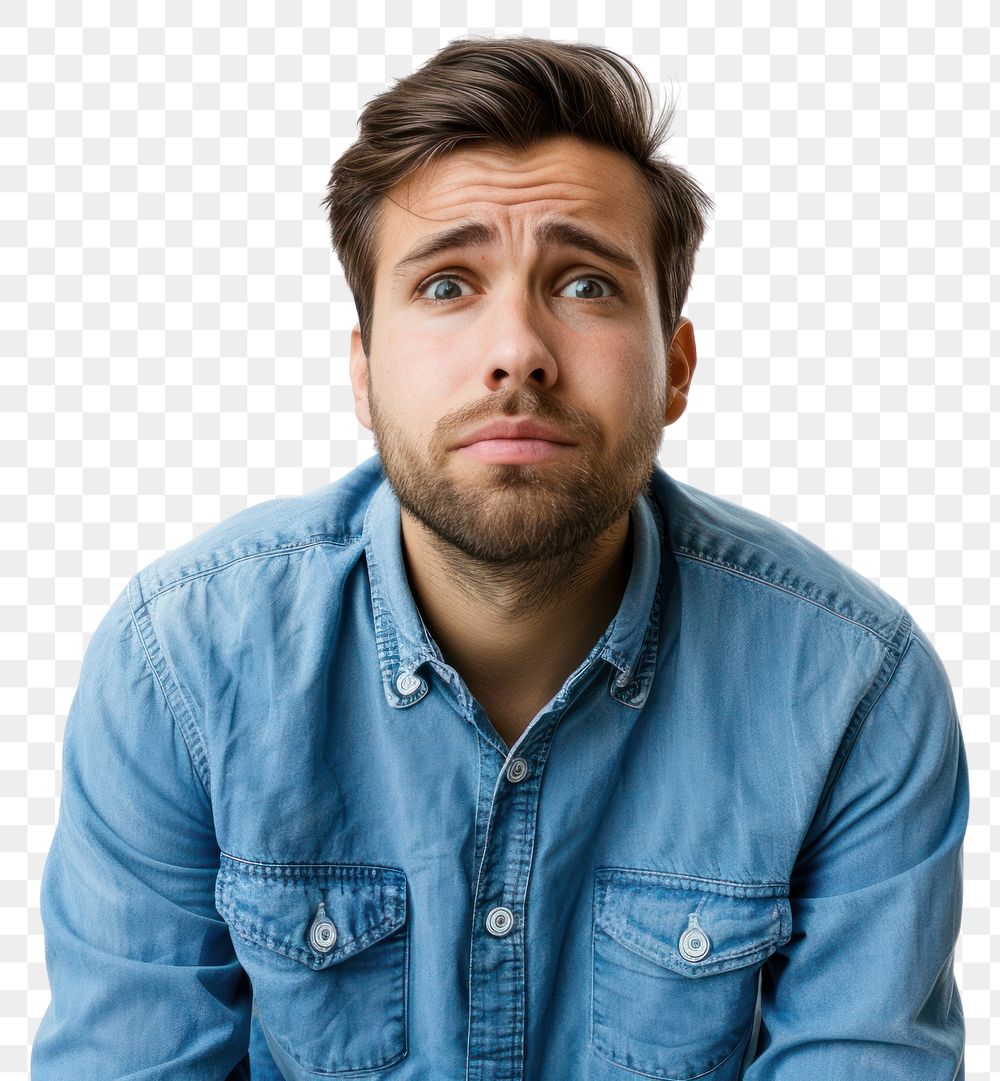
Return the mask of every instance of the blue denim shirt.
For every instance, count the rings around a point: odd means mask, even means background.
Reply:
[[[658,465],[631,510],[632,566],[620,608],[585,659],[509,748],[428,632],[407,583],[397,501],[376,455],[323,489],[250,507],[136,573],[92,634],[65,729],[60,815],[40,886],[51,1001],[32,1048],[33,1081],[373,1078],[400,1081],[623,1081],[632,1078],[786,1081],[947,1081],[963,1077],[964,1019],[952,969],[962,907],[962,847],[968,812],[967,764],[952,693],[939,657],[902,605],[786,526],[674,480]]]

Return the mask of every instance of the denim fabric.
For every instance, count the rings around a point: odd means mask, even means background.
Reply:
[[[33,1081],[373,1078],[412,1081],[614,1081],[637,1078],[767,1081],[949,1081],[963,1077],[964,1018],[952,970],[962,904],[962,846],[968,815],[967,763],[952,692],[938,654],[901,604],[790,529],[670,478],[658,465],[631,511],[632,568],[619,610],[584,660],[509,749],[427,631],[409,588],[401,546],[399,506],[376,455],[324,489],[247,508],[136,573],[92,634],[65,729],[60,813],[40,890],[51,1001],[32,1048]]]

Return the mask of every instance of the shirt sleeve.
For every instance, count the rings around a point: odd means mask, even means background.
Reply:
[[[125,588],[91,636],[65,726],[59,816],[40,885],[40,905],[51,999],[32,1045],[32,1081],[102,1081],[169,1077],[174,1081],[247,1081],[251,987],[237,960],[227,926],[215,908],[214,889],[220,861],[210,802],[162,685],[163,668],[156,672],[137,623]]]
[[[743,1075],[746,1081],[843,1081],[850,1078],[877,1078],[881,1081],[954,1081],[964,1079],[964,1014],[952,968],[962,910],[962,848],[968,815],[968,778],[965,752],[952,692],[941,660],[914,624],[900,654],[890,655],[885,669],[857,711],[828,784],[829,800],[822,801],[799,854],[791,882],[792,936],[762,970],[759,1033],[755,1056]]]

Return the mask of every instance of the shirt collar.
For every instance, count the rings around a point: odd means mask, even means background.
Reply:
[[[429,686],[417,671],[426,661],[442,669],[446,662],[423,621],[409,586],[403,557],[399,501],[384,472],[365,513],[363,533],[381,674],[388,702],[396,707],[412,705],[426,694]],[[620,672],[609,689],[614,697],[638,708],[645,700],[655,665],[661,595],[663,590],[661,568],[666,570],[672,562],[661,558],[665,543],[662,513],[647,489],[638,495],[630,510],[633,538],[632,564],[626,589],[618,610],[594,650]]]

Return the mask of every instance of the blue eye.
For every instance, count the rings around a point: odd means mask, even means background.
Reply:
[[[439,303],[458,298],[462,295],[460,292],[456,294],[445,289],[437,288],[433,289],[433,298],[423,297],[424,291],[432,285],[439,286],[449,286],[452,291],[455,287],[450,283],[465,281],[462,277],[452,274],[448,274],[427,280],[417,290],[422,299],[428,300],[432,303]]]
[[[417,289],[418,298],[427,303],[440,305],[451,300],[460,299],[463,295],[454,283],[468,284],[464,278],[459,275],[451,273],[444,273],[426,280]],[[608,285],[617,290],[609,280],[597,275],[582,275],[576,278],[561,290],[559,295],[564,296],[567,289],[577,286],[576,294],[567,298],[596,301],[608,301],[616,298],[617,292],[607,293]],[[594,283],[599,283],[605,291],[603,295],[593,295]],[[433,295],[429,297],[423,294],[432,286],[436,286],[433,291]],[[581,290],[577,283],[587,283]]]
[[[601,283],[603,286],[608,284],[605,279],[599,277],[586,275],[575,278],[566,288],[568,289],[580,282],[591,283],[587,288],[592,288],[593,283]],[[601,300],[610,298],[606,292],[603,296],[582,295],[579,288],[575,295],[571,295],[573,299]]]

